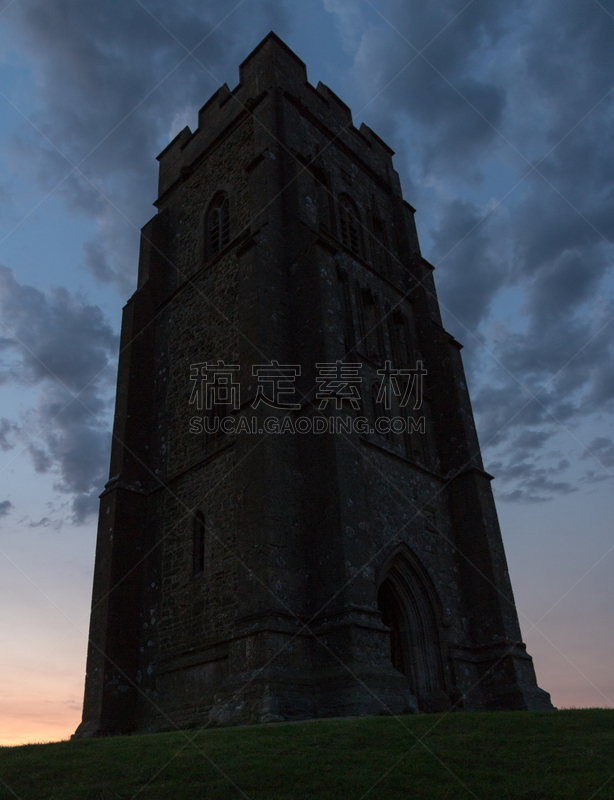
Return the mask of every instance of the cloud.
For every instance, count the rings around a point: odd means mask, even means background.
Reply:
[[[456,329],[461,336],[468,329],[472,331],[477,329],[481,321],[487,317],[494,297],[507,280],[509,269],[509,233],[500,229],[500,221],[495,217],[483,221],[487,211],[466,200],[456,199],[443,207],[438,227],[431,231],[433,242],[431,257],[436,265],[449,258],[454,261],[454,269],[444,270],[442,279],[438,283],[438,289],[444,301],[446,314],[454,320]]]
[[[528,428],[524,428],[520,434],[516,436],[510,447],[518,461],[523,461],[531,456],[535,453],[541,451],[546,442],[550,440],[554,434],[552,431],[540,430],[535,430]],[[568,463],[563,466],[569,466]]]
[[[608,133],[614,121],[614,92],[610,92],[614,57],[606,31],[612,22],[598,5],[572,0],[563,9],[552,0],[515,4],[475,2],[468,6],[452,1],[433,4],[384,3],[364,28],[354,64],[355,86],[364,85],[366,97],[392,81],[369,109],[372,127],[402,141],[407,163],[400,166],[413,177],[411,203],[429,212],[435,222],[423,243],[427,258],[439,266],[435,275],[446,327],[466,346],[464,354],[482,444],[496,451],[502,478],[516,482],[507,499],[533,502],[574,489],[572,483],[558,478],[559,464],[536,467],[535,460],[544,455],[548,440],[557,432],[599,412],[614,410],[613,304],[604,300],[611,292],[614,231],[614,145]],[[424,56],[410,62],[422,47]],[[505,321],[492,325],[499,314]]]
[[[503,484],[512,483],[514,488],[509,491],[498,490],[497,495],[500,499],[509,502],[540,503],[550,500],[556,495],[564,495],[577,491],[578,487],[567,481],[554,479],[570,467],[570,463],[565,459],[560,459],[557,465],[550,467],[539,467],[534,463],[524,461],[511,464],[505,464],[501,462],[490,464],[489,468],[496,472],[497,477]]]
[[[22,382],[34,384],[43,379],[51,379],[71,390],[79,391],[103,373],[109,362],[108,353],[117,350],[118,338],[104,318],[100,308],[72,295],[63,287],[51,288],[47,294],[33,287],[20,284],[11,270],[0,264],[0,311],[5,328],[4,349],[10,346],[20,357],[19,378]]]
[[[9,436],[17,434],[19,430],[19,426],[6,418],[0,418],[0,450],[7,451],[14,448],[15,444],[10,438]]]
[[[400,4],[386,1],[381,7],[381,16],[375,14],[370,24],[365,24],[355,60],[355,82],[363,85],[365,98],[368,102],[385,87],[372,106],[371,114],[381,120],[382,114],[399,122],[404,115],[411,119],[411,126],[403,132],[410,135],[416,156],[411,169],[425,179],[429,173],[472,175],[472,181],[480,174],[479,164],[492,148],[498,149],[502,141],[496,132],[503,122],[507,93],[505,84],[482,67],[506,32],[510,11],[506,4],[475,1],[463,12],[463,4],[446,0],[436,4]],[[353,23],[345,2],[344,11],[336,11],[339,24],[350,29]]]
[[[116,0],[88,3],[65,0],[34,0],[26,4],[15,3],[4,13],[3,22],[10,27],[17,51],[26,55],[38,81],[38,104],[13,146],[13,157],[47,191],[56,190],[73,212],[96,220],[100,233],[85,247],[84,264],[100,281],[116,283],[123,295],[134,284],[140,228],[152,214],[151,204],[156,196],[156,155],[179,130],[170,130],[171,120],[185,119],[188,112],[195,122],[198,109],[222,82],[237,83],[237,65],[273,25],[282,35],[288,23],[283,3],[270,0],[250,0],[248,14],[243,7],[233,11],[211,0],[187,0],[171,5],[160,0],[126,3]],[[12,99],[19,108],[20,97]]]
[[[32,459],[33,465],[37,473],[46,473],[50,471],[54,465],[53,460],[49,454],[41,448],[31,444],[28,447],[28,451]]]
[[[51,528],[55,530],[59,530],[62,525],[61,520],[53,520],[48,517],[42,517],[39,521],[35,522],[30,521],[26,524],[30,528],[36,528],[40,527]]]
[[[603,467],[614,467],[614,441],[608,437],[595,437],[587,446],[581,457],[583,459],[592,458],[597,460]]]
[[[614,235],[614,145],[608,133],[614,118],[614,93],[608,95],[614,59],[608,36],[609,19],[599,5],[570,0],[563,8],[552,0],[514,3],[448,0],[433,4],[382,2],[377,13],[357,0],[326,0],[325,8],[337,24],[346,47],[354,53],[354,92],[363,100],[365,121],[400,150],[396,163],[422,219],[430,213],[429,233],[422,242],[427,257],[438,264],[436,278],[446,326],[467,346],[464,352],[482,442],[504,446],[509,466],[538,456],[557,427],[612,408],[614,397],[614,361],[611,342],[614,308],[602,299],[609,291]],[[72,0],[37,0],[12,6],[5,15],[21,48],[32,60],[40,88],[33,122],[61,152],[25,127],[13,151],[48,190],[63,180],[59,190],[70,208],[97,221],[97,234],[84,246],[84,265],[99,281],[115,283],[125,294],[134,282],[139,227],[147,220],[155,190],[154,155],[187,119],[222,81],[235,84],[238,63],[272,26],[281,36],[290,26],[292,9],[281,2],[250,0],[249,14],[240,9],[217,28],[224,13],[216,3],[190,0],[174,6],[160,2],[80,4]],[[72,428],[40,451],[55,464],[64,463],[65,486],[76,486],[77,451]],[[565,490],[552,475],[532,475],[534,495]],[[70,375],[34,335],[31,349],[45,364]],[[24,356],[19,379],[43,380],[34,358]],[[102,326],[92,340],[92,354],[105,361]],[[177,42],[194,47],[207,36],[195,53],[203,68]],[[39,414],[66,400],[59,390]],[[66,383],[73,391],[84,368],[74,361],[75,383]],[[11,361],[2,369],[5,380],[15,379]],[[12,342],[0,342],[0,350],[12,352]],[[77,162],[86,177],[70,171]],[[493,337],[497,315],[505,316]],[[100,398],[95,392],[87,401],[96,405]],[[527,426],[529,443],[518,435]]]
[[[6,516],[14,506],[8,499],[4,501],[0,502],[0,517]]]
[[[350,52],[354,52],[359,45],[361,37],[366,26],[365,12],[368,10],[364,3],[359,3],[354,0],[323,0],[325,10],[336,17],[338,21],[337,26],[344,48]]]
[[[0,434],[17,433],[26,441],[35,470],[40,473],[51,473],[57,476],[55,489],[73,496],[74,521],[82,522],[97,506],[97,496],[103,486],[108,467],[110,437],[109,420],[114,379],[114,362],[119,342],[99,307],[90,304],[59,286],[45,292],[18,283],[12,271],[0,265],[0,316],[8,332],[3,347],[11,356],[10,370],[16,382],[41,388],[37,407],[24,415],[21,426],[6,419],[0,425]]]
[[[479,414],[483,433],[489,440],[503,429],[507,431],[522,425],[555,424],[577,422],[598,412],[611,411],[614,404],[614,355],[611,335],[612,303],[600,309],[598,295],[587,312],[581,305],[581,313],[560,316],[546,323],[536,312],[523,333],[510,334],[495,349],[500,366],[494,365],[489,374],[490,378],[473,396],[474,407]]]
[[[33,73],[37,84],[33,109],[11,146],[11,156],[24,177],[33,177],[43,191],[59,194],[71,212],[96,221],[97,232],[83,247],[83,265],[98,281],[115,284],[122,295],[130,294],[135,282],[140,228],[153,213],[151,205],[156,196],[156,155],[175,134],[172,122],[190,117],[194,126],[198,109],[222,82],[238,83],[237,65],[273,26],[282,36],[288,22],[283,3],[272,0],[250,0],[248,14],[239,9],[222,22],[232,9],[222,8],[219,3],[190,0],[170,6],[160,0],[143,3],[79,3],[74,0],[35,0],[26,4],[13,4],[3,16],[17,50]],[[41,388],[38,405],[22,419],[21,434],[37,471],[54,475],[56,489],[73,497],[73,517],[79,522],[98,507],[98,496],[107,475],[110,438],[109,429],[117,337],[99,307],[59,286],[44,291],[21,284],[7,267],[0,267],[1,317],[11,334],[2,330],[0,380]],[[0,447],[10,447],[18,429],[16,421],[0,422]],[[11,100],[21,109],[22,98],[15,96]],[[186,51],[196,47],[192,58]]]

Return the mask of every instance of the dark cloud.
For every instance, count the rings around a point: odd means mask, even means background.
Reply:
[[[563,316],[548,324],[536,313],[526,333],[510,335],[494,349],[500,365],[489,371],[489,379],[473,396],[474,408],[479,415],[482,440],[498,442],[521,426],[536,425],[560,427],[590,416],[596,412],[611,411],[614,404],[614,355],[611,336],[612,304],[607,304],[601,312],[595,311],[585,318],[579,315]]]
[[[82,521],[89,513],[97,511],[99,494],[107,478],[111,434],[108,426],[109,402],[92,391],[83,392],[76,401],[68,392],[55,386],[40,402],[37,411],[40,420],[53,420],[53,429],[45,435],[46,470],[58,475],[58,479],[54,485],[57,490],[74,496],[73,510],[76,521]]]
[[[551,261],[546,261],[536,275],[529,289],[528,311],[542,329],[547,330],[551,323],[562,317],[566,318],[590,299],[609,264],[600,253],[593,253],[591,249],[580,251],[566,250],[560,253]]]
[[[552,0],[529,4],[473,3],[462,12],[463,2],[382,5],[384,21],[370,22],[363,33],[354,69],[371,91],[368,71],[377,63],[379,86],[395,78],[372,108],[372,122],[411,140],[405,151],[415,181],[412,202],[421,210],[421,199],[435,219],[425,256],[438,265],[436,278],[446,326],[467,346],[464,353],[482,443],[496,450],[502,477],[516,482],[506,499],[535,501],[572,490],[572,484],[558,478],[561,466],[535,467],[552,435],[597,412],[612,412],[614,400],[613,306],[603,301],[609,292],[614,240],[614,146],[609,132],[614,120],[612,21],[597,4],[571,0],[563,8]],[[491,322],[504,308],[505,292],[514,292],[516,313],[494,328]],[[415,53],[402,37],[424,52],[432,67],[420,58],[403,70]]]
[[[501,483],[506,484],[512,483],[514,488],[508,491],[498,489],[497,496],[506,502],[540,503],[550,500],[556,495],[564,495],[577,491],[578,487],[568,481],[557,479],[571,464],[565,459],[561,459],[556,465],[548,467],[539,467],[533,462],[525,461],[507,464],[500,462],[490,464],[488,469],[494,471]]]
[[[99,241],[89,240],[84,245],[84,252],[85,264],[92,275],[102,282],[107,283],[112,281],[114,277],[114,271],[109,261],[108,255],[103,244]]]
[[[588,470],[584,475],[579,478],[580,482],[587,485],[598,484],[612,479],[612,475],[603,473],[603,471],[596,472],[595,470]]]
[[[51,528],[57,530],[61,528],[61,520],[53,520],[48,517],[44,517],[36,522],[28,521],[26,525],[30,528],[35,528],[42,527]],[[25,518],[22,522],[26,522]]]
[[[101,282],[115,283],[123,297],[133,290],[140,228],[152,214],[156,188],[156,155],[186,123],[194,126],[198,109],[221,82],[238,83],[237,65],[272,26],[283,36],[286,20],[283,4],[269,0],[249,0],[249,12],[239,9],[222,22],[232,9],[215,2],[188,0],[172,5],[160,1],[80,3],[75,0],[37,0],[11,5],[2,18],[10,26],[16,49],[27,58],[38,85],[37,103],[12,146],[12,157],[23,173],[33,175],[43,191],[59,193],[70,210],[97,222],[97,235],[84,245],[84,267]],[[27,417],[21,431],[36,470],[54,475],[56,489],[73,497],[73,517],[79,522],[98,507],[97,497],[106,479],[110,438],[108,427],[117,338],[99,308],[57,286],[44,293],[33,287],[21,285],[10,270],[0,266],[1,316],[11,335],[3,331],[0,352],[7,359],[0,369],[0,379],[42,387],[38,405]],[[0,446],[7,447],[17,424],[7,420],[0,426]],[[20,108],[21,97],[11,100]],[[193,58],[185,50],[195,48]]]
[[[2,20],[11,27],[19,52],[27,53],[29,66],[34,69],[39,87],[37,108],[30,117],[36,130],[25,125],[12,153],[26,169],[30,169],[47,192],[57,188],[73,211],[93,218],[100,224],[100,235],[86,246],[84,263],[99,280],[116,282],[123,294],[134,281],[139,229],[152,214],[151,204],[156,194],[156,155],[187,122],[194,125],[197,110],[222,82],[238,83],[237,65],[273,25],[282,36],[287,26],[283,3],[270,0],[251,0],[223,21],[233,8],[211,1],[184,0],[174,4],[151,0],[126,3],[119,0],[85,3],[69,0],[34,0],[27,3],[16,3],[7,10]]]
[[[598,461],[603,467],[614,467],[614,441],[608,437],[595,437],[587,446],[581,457],[582,459],[592,458]]]
[[[381,7],[383,20],[363,33],[356,68],[357,76],[373,95],[384,86],[388,87],[371,109],[374,116],[380,119],[383,111],[395,118],[405,114],[411,118],[413,147],[417,157],[412,164],[412,171],[426,174],[471,175],[474,181],[480,174],[480,163],[491,148],[501,143],[495,129],[502,124],[507,92],[504,82],[491,80],[486,71],[480,68],[480,61],[489,58],[493,47],[505,35],[511,10],[504,4],[475,1],[463,12],[464,3],[446,0],[436,4],[400,3],[388,2]]]
[[[512,378],[508,378],[503,386],[483,386],[473,397],[473,407],[480,420],[480,438],[483,446],[495,445],[509,439],[520,429],[524,429],[528,426],[540,426],[543,443],[550,437],[550,430],[543,431],[543,426],[556,427],[570,420],[576,413],[576,406],[559,399],[555,394],[550,394],[540,391],[540,387],[531,385],[525,387]],[[526,447],[524,436],[516,439],[521,453]],[[526,431],[526,436],[540,436],[537,432]]]
[[[39,447],[37,447],[31,444],[28,448],[36,473],[46,473],[50,471],[54,464],[50,455]]]
[[[110,436],[108,425],[114,379],[114,362],[118,341],[100,308],[72,295],[65,288],[53,288],[46,293],[19,283],[11,271],[0,265],[0,314],[10,335],[5,338],[5,347],[12,355],[11,369],[15,379],[24,384],[41,387],[38,406],[24,417],[19,434],[25,440],[36,471],[56,475],[55,489],[74,497],[73,510],[75,520],[81,522],[95,508],[97,496],[104,484],[108,463]],[[1,420],[0,434],[17,433],[18,425],[8,420]]]
[[[437,221],[423,241],[427,258],[439,266],[435,274],[446,327],[465,345],[464,357],[482,441],[496,447],[506,440],[509,460],[526,458],[526,448],[516,433],[525,426],[542,429],[544,445],[552,432],[599,411],[611,411],[614,398],[613,308],[602,302],[612,265],[614,234],[614,148],[609,131],[614,120],[614,92],[610,93],[614,54],[607,29],[613,23],[597,5],[570,0],[563,9],[551,0],[529,4],[465,3],[452,1],[433,4],[400,4],[389,2],[379,7],[385,20],[365,22],[354,72],[371,94],[393,81],[369,108],[371,125],[404,140],[401,150],[414,180],[411,199],[423,217],[425,209]],[[505,293],[513,292],[518,312],[494,330],[492,322],[504,307]],[[406,66],[416,53],[404,38],[421,50],[431,66],[421,58]],[[540,453],[539,439],[534,436],[532,453]]]
[[[506,253],[509,249],[509,238],[503,230],[498,236],[493,233],[494,229],[500,227],[497,216],[482,221],[488,211],[479,209],[470,201],[456,199],[445,206],[439,220],[439,227],[431,232],[433,243],[431,258],[438,265],[448,259],[453,261],[454,269],[442,270],[442,280],[438,281],[438,289],[445,305],[445,313],[453,320],[455,332],[461,335],[468,329],[475,330],[482,319],[487,316],[493,298],[506,281],[509,268],[509,258]]]
[[[0,418],[0,450],[7,451],[14,448],[15,444],[10,437],[17,434],[20,427],[13,422],[5,418]]]
[[[11,509],[14,508],[13,504],[8,500],[0,502],[0,517],[8,515]]]
[[[552,0],[507,4],[485,0],[444,0],[435,4],[383,2],[380,17],[353,0],[325,0],[356,49],[353,76],[366,104],[365,120],[385,138],[399,141],[397,161],[409,199],[420,209],[419,219],[431,213],[430,236],[422,237],[428,259],[439,265],[436,274],[446,325],[462,341],[482,442],[505,449],[503,469],[520,481],[517,499],[535,499],[567,490],[567,484],[548,472],[521,473],[512,469],[539,456],[554,432],[596,412],[611,411],[614,399],[613,306],[604,301],[614,242],[614,146],[609,132],[614,116],[614,93],[608,94],[614,66],[610,19],[597,3],[571,0],[562,6]],[[293,12],[280,1],[251,0],[217,28],[226,10],[213,2],[78,3],[74,0],[37,0],[12,5],[5,15],[20,46],[33,62],[39,83],[39,103],[31,119],[59,150],[25,127],[14,152],[48,190],[63,180],[59,190],[70,208],[97,221],[99,231],[84,247],[84,264],[96,278],[128,292],[134,278],[139,227],[147,220],[155,190],[155,155],[185,123],[194,124],[196,110],[220,82],[236,83],[236,65],[271,27],[283,36]],[[69,362],[57,353],[74,345],[63,324],[54,328],[47,308],[39,325],[33,314],[41,297],[24,287],[20,302],[34,322],[33,334],[24,328],[20,379],[44,380],[42,362],[71,390],[78,390],[107,358],[111,341],[102,319],[93,317],[89,337]],[[36,464],[45,469],[61,468],[61,485],[89,498],[79,479],[78,441],[86,441],[91,424],[79,418],[74,402],[70,407],[71,428],[59,413],[55,439],[47,441]],[[56,414],[66,399],[58,383],[36,413]],[[79,300],[56,291],[50,305],[68,309],[77,330]],[[517,310],[492,331],[507,291],[521,297]],[[1,372],[5,380],[16,379],[10,359]],[[87,398],[98,414],[102,395],[94,392]],[[17,345],[4,337],[0,351],[12,353]],[[189,49],[206,37],[192,58],[180,63]],[[78,162],[85,177],[70,169]]]
[[[546,442],[553,436],[553,431],[539,430],[535,430],[528,428],[524,428],[515,438],[509,447],[513,451],[515,459],[522,461],[530,457],[535,453],[541,451]],[[560,463],[559,467],[569,466],[568,462],[564,464]]]
[[[117,351],[118,339],[104,317],[100,308],[72,295],[63,287],[52,288],[46,294],[33,287],[20,284],[16,279],[13,271],[0,264],[0,311],[5,328],[5,348],[9,346],[19,355],[21,364],[19,377],[25,383],[36,383],[43,379],[51,379],[71,390],[79,391],[102,374],[107,381],[111,376],[105,370],[109,363],[109,353]]]

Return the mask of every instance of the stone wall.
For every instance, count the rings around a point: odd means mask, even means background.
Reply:
[[[103,497],[82,735],[103,731],[156,729],[216,720],[237,722],[413,709],[550,707],[547,695],[536,686],[532,664],[522,642],[489,480],[483,469],[458,344],[442,327],[431,267],[420,255],[412,207],[403,200],[390,148],[366,126],[354,127],[350,110],[326,85],[310,86],[303,62],[271,33],[242,64],[237,88],[221,87],[200,111],[197,131],[183,130],[160,155],[159,213],[143,230],[138,289],[125,311],[111,480]],[[190,418],[207,413],[191,404],[190,365],[217,361],[240,365],[241,406],[232,414],[262,422],[272,409],[252,407],[257,385],[251,367],[273,361],[302,368],[295,382],[300,410],[286,413],[291,420],[338,413],[318,406],[316,363],[361,363],[360,408],[338,412],[374,423],[376,416],[424,417],[425,433],[267,434],[261,431],[207,436],[190,432]],[[412,369],[419,360],[427,369],[422,407],[406,409],[395,399],[390,412],[374,403],[383,365]],[[229,199],[230,235],[212,252],[206,239],[205,220],[211,202],[222,191]],[[194,567],[199,513],[204,518],[204,569]],[[128,623],[120,637],[117,625],[122,613]]]

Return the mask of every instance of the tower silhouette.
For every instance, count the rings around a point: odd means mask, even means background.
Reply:
[[[83,719],[76,736],[150,730],[220,721],[270,720],[417,710],[551,708],[549,695],[537,687],[532,662],[522,641],[488,474],[483,469],[458,343],[442,326],[430,264],[420,254],[412,207],[403,199],[390,148],[367,126],[353,127],[350,109],[325,85],[310,86],[304,63],[271,32],[242,63],[237,88],[221,87],[200,110],[197,130],[186,128],[160,153],[158,212],[143,229],[137,290],[124,308],[110,477],[101,498]]]

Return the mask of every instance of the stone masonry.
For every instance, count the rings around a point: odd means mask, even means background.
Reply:
[[[537,687],[532,661],[523,646],[488,474],[483,470],[458,342],[442,328],[431,267],[420,254],[412,207],[403,199],[390,148],[367,126],[353,127],[350,109],[326,86],[308,84],[305,64],[272,32],[242,63],[237,88],[221,87],[200,110],[197,130],[186,128],[161,152],[158,212],[143,229],[137,290],[124,308],[110,477],[101,498],[83,719],[76,736],[159,730],[214,721],[245,722],[387,712],[551,708],[549,695]],[[200,365],[237,366],[232,374],[239,400],[210,410],[195,401]],[[361,383],[323,383],[322,368],[353,364]],[[286,375],[284,384],[266,383],[257,369],[276,366]],[[223,417],[230,420],[229,432],[212,428]]]

